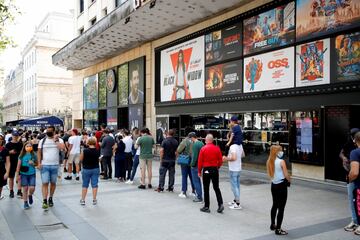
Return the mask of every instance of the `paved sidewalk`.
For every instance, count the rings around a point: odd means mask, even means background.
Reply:
[[[345,232],[342,227],[349,223],[349,216],[345,188],[341,186],[326,185],[296,180],[289,189],[288,202],[285,211],[283,228],[289,231],[289,236],[276,236],[269,230],[271,201],[270,185],[266,175],[242,170],[241,183],[241,203],[244,210],[231,210],[226,208],[223,214],[217,214],[215,194],[211,191],[211,213],[207,214],[199,211],[201,204],[193,203],[191,199],[181,199],[177,196],[181,185],[180,169],[177,168],[175,193],[158,193],[153,190],[138,190],[137,184],[131,185],[114,181],[101,181],[99,185],[98,205],[93,207],[89,190],[86,206],[80,206],[79,202],[82,182],[62,180],[58,187],[55,197],[55,206],[45,213],[41,208],[41,193],[39,173],[34,206],[25,212],[22,208],[23,202],[19,199],[11,199],[7,197],[0,201],[0,240],[25,239],[84,239],[88,240],[117,239],[139,240],[178,239],[226,239],[262,240],[269,239],[337,239],[342,240],[359,238],[353,234]],[[233,199],[227,175],[227,168],[222,168],[220,185],[225,203]],[[158,162],[153,163],[153,186],[156,187],[158,180]],[[8,195],[8,190],[3,194]]]

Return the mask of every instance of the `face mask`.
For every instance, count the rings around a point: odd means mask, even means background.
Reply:
[[[278,151],[277,157],[281,159],[283,158],[284,153],[285,152],[281,151],[279,153]]]
[[[29,146],[27,147],[25,147],[26,152],[31,152],[33,149],[33,147]]]
[[[54,133],[52,132],[48,132],[46,133],[48,137],[53,137],[54,135]]]

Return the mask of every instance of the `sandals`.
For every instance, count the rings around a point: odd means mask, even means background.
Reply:
[[[280,229],[276,229],[275,232],[276,235],[286,235],[289,233],[285,231],[286,230]]]
[[[272,231],[276,230],[276,225],[275,224],[271,224],[270,227],[271,232]]]

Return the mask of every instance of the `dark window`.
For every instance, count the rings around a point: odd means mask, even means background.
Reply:
[[[80,30],[79,28],[79,33],[80,35],[83,34],[84,30],[83,26]]]
[[[115,0],[115,7],[118,7],[122,5],[126,0]]]
[[[105,16],[109,13],[108,12],[106,7],[104,10],[103,8],[103,16]]]
[[[84,0],[80,0],[80,15],[84,10]]]
[[[94,18],[91,20],[90,19],[91,25],[92,27],[96,22],[96,17]]]

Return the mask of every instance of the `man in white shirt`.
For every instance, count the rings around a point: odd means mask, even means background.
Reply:
[[[124,142],[125,146],[125,156],[126,164],[127,180],[130,180],[131,176],[131,172],[133,164],[132,154],[133,140],[129,130],[125,129],[124,132],[124,136],[125,136],[122,141]]]
[[[79,179],[79,175],[80,165],[79,167],[80,162],[80,158],[81,140],[81,136],[78,135],[78,133],[77,129],[72,129],[71,134],[71,136],[68,141],[69,145],[69,148],[68,153],[69,151],[68,160],[68,173],[67,177],[63,178],[66,180],[72,180],[72,175],[71,177],[72,172],[73,162],[75,162],[76,171],[76,175],[75,175],[77,182]]]
[[[64,149],[65,147],[63,140],[57,136],[54,136],[55,132],[55,126],[49,126],[46,131],[47,136],[40,140],[38,147],[38,160],[39,164],[38,167],[41,172],[42,185],[43,205],[42,204],[43,209],[47,210],[49,206],[52,207],[53,205],[53,197],[56,187],[57,178],[59,169],[60,151]],[[49,193],[49,181],[50,183],[50,196]]]
[[[12,129],[8,129],[6,134],[5,137],[5,144],[7,144],[12,136]]]
[[[230,147],[228,156],[223,156],[223,161],[228,161],[229,168],[229,172],[231,187],[232,191],[234,195],[234,200],[231,202],[229,202],[229,208],[235,210],[239,210],[243,208],[240,205],[240,172],[242,168],[242,164],[241,159],[243,155],[243,149],[242,145],[234,144],[233,143]]]

